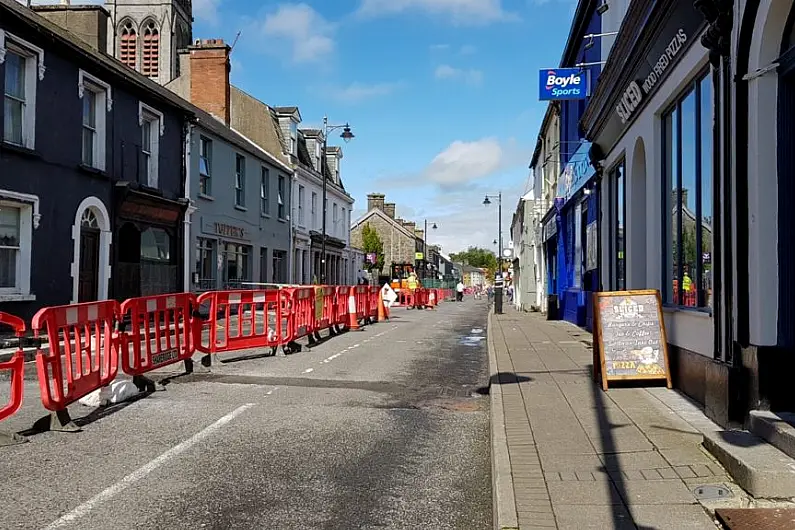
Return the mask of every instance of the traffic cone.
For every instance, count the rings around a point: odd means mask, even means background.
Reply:
[[[355,296],[350,294],[349,299],[349,330],[356,331],[360,329],[360,327],[358,323]]]
[[[378,322],[382,322],[389,319],[388,311],[381,296],[379,296],[378,303]]]

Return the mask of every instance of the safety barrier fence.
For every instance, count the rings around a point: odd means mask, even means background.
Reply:
[[[187,372],[192,371],[192,358],[198,352],[209,356],[248,349],[270,349],[274,355],[280,347],[287,353],[300,349],[297,340],[306,337],[312,345],[319,339],[321,331],[328,330],[331,335],[388,317],[379,286],[358,285],[354,286],[305,286],[264,289],[205,292],[201,294],[179,293],[128,299],[121,303],[112,300],[43,308],[33,317],[30,328],[37,343],[36,368],[43,407],[52,412],[50,424],[51,430],[75,430],[66,408],[91,393],[110,385],[121,371],[131,376],[140,389],[152,382],[144,377],[148,373],[183,361]],[[0,363],[0,372],[10,372],[10,390],[7,404],[0,403],[0,422],[16,413],[22,404],[23,394],[24,360],[22,344],[27,324],[17,317],[0,312],[0,324],[11,327],[21,344],[9,361]],[[409,308],[433,308],[450,293],[440,289],[419,289],[405,296],[412,302]]]

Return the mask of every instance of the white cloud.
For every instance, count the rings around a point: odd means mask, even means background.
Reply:
[[[276,11],[267,14],[261,24],[261,33],[272,42],[273,49],[280,53],[278,45],[280,41],[286,41],[290,48],[289,52],[293,61],[297,63],[319,62],[325,59],[334,52],[336,46],[333,37],[335,27],[310,6],[303,3],[298,4],[281,4]]]
[[[480,85],[483,80],[483,72],[476,69],[470,69],[466,70],[453,67],[446,64],[438,66],[435,71],[434,74],[437,79],[443,80],[450,79],[461,80],[471,85]]]
[[[494,173],[502,167],[504,154],[503,149],[498,141],[492,137],[471,142],[457,140],[452,143],[432,160],[424,172],[427,179],[442,186],[447,186],[467,183],[484,177]]]
[[[443,44],[434,44],[429,46],[430,51],[442,51],[447,50],[451,47],[449,46],[451,45],[442,43]]]
[[[193,0],[192,10],[195,17],[210,23],[214,23],[218,21],[219,17],[218,8],[222,0]]]
[[[398,82],[387,82],[370,84],[355,82],[347,86],[327,89],[324,92],[328,93],[332,98],[344,103],[357,103],[366,100],[389,95],[402,87],[404,83]]]
[[[460,50],[460,54],[463,55],[470,55],[476,53],[477,49],[475,46],[471,45],[463,45]]]
[[[453,24],[466,25],[479,25],[518,19],[516,14],[505,11],[502,5],[502,0],[362,0],[357,14],[367,17],[388,16],[402,13],[413,10],[436,16],[443,16],[449,19]]]

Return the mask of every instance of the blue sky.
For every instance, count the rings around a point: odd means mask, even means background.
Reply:
[[[301,2],[249,0],[194,0],[194,38],[220,37],[231,43],[241,31],[233,52],[232,82],[270,105],[299,105],[305,126],[319,125],[325,113],[333,124],[350,122],[356,138],[344,147],[343,180],[356,201],[354,218],[364,212],[368,192],[381,192],[397,205],[397,214],[421,224],[425,218],[439,226],[428,238],[449,253],[475,244],[496,250],[497,206],[483,207],[483,194],[503,191],[503,237],[510,240],[510,218],[528,181],[528,164],[546,106],[538,101],[537,69],[556,65],[561,58],[576,0],[305,0]]]
[[[439,226],[428,238],[449,253],[474,245],[496,250],[497,206],[483,207],[483,195],[503,191],[503,239],[510,240],[510,218],[528,184],[528,164],[546,106],[538,101],[538,69],[558,65],[577,0],[302,0],[194,0],[194,38],[222,38],[231,44],[240,31],[232,56],[232,83],[272,106],[299,105],[305,127],[319,126],[325,113],[332,124],[349,122],[357,138],[343,147],[342,179],[356,201],[354,219],[364,212],[368,192],[383,192],[389,201],[397,203],[397,214],[421,224],[425,218]]]

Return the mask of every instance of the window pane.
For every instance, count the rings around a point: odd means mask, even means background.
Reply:
[[[678,197],[678,181],[677,158],[678,146],[677,127],[678,113],[675,109],[664,119],[665,137],[666,171],[665,180],[667,189],[672,191],[666,199],[668,206],[665,213],[668,217],[667,228],[668,247],[667,260],[667,273],[668,283],[671,287],[666,293],[666,301],[675,304],[679,302],[678,253],[677,254],[678,239],[677,235],[678,229],[679,208]]]
[[[4,140],[13,144],[22,145],[23,114],[24,106],[22,102],[16,100],[9,97],[5,97],[4,110]]]
[[[96,94],[89,90],[84,90],[83,103],[83,125],[95,129],[96,127]]]
[[[696,271],[696,225],[697,206],[696,171],[696,92],[691,92],[684,100],[681,105],[681,136],[680,147],[682,160],[681,187],[680,193],[682,220],[681,246],[682,280],[681,286],[682,296],[681,304],[687,306],[696,306],[697,302],[695,277]]]
[[[16,268],[18,250],[12,249],[0,249],[0,288],[12,288],[16,287]]]
[[[19,226],[20,210],[12,207],[2,206],[0,209],[0,246],[15,247],[19,247]]]
[[[703,302],[706,307],[712,307],[712,231],[713,209],[712,197],[713,189],[712,184],[713,180],[712,161],[713,152],[712,145],[712,87],[711,76],[707,75],[701,82],[700,106],[701,112],[701,178],[700,184],[701,192],[701,218],[702,274],[700,288],[703,293]]]
[[[147,153],[151,152],[151,133],[152,121],[144,121],[142,127],[142,150]]]
[[[624,217],[625,207],[625,191],[624,168],[623,161],[618,167],[616,171],[616,181],[617,197],[616,206],[617,210],[616,237],[616,287],[618,291],[626,289],[625,272],[625,242],[624,238],[625,230],[625,221]]]
[[[89,166],[93,166],[94,162],[94,139],[95,131],[85,127],[82,130],[82,163]]]
[[[17,99],[25,101],[25,69],[27,59],[11,51],[7,51],[5,62],[5,94]]]

